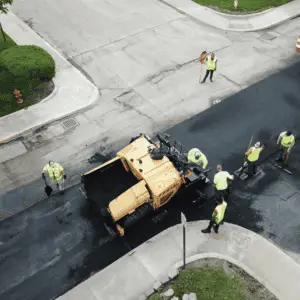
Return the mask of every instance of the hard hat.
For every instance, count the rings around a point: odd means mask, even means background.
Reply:
[[[222,166],[221,165],[217,165],[217,170],[222,169]]]
[[[260,146],[260,142],[256,142],[258,143],[255,143],[255,148],[259,148]]]
[[[49,161],[49,165],[53,168],[55,163],[53,161]]]

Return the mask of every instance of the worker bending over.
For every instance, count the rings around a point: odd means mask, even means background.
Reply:
[[[45,174],[48,173],[48,175],[51,181],[51,184],[55,184],[56,182],[56,185],[59,190],[61,195],[65,194],[64,193],[64,181],[66,178],[66,176],[63,168],[59,163],[51,161],[49,161],[49,163],[45,165],[44,169],[43,167],[42,177],[45,181]]]
[[[223,198],[219,198],[221,199],[217,199],[217,205],[214,210],[213,212],[211,221],[210,221],[208,226],[206,229],[200,230],[204,233],[211,233],[211,228],[213,228],[216,234],[218,231],[220,225],[224,218],[225,212],[227,207],[227,203],[225,202]]]
[[[229,174],[227,171],[223,171],[221,165],[218,165],[217,168],[217,172],[214,177],[214,182],[213,186],[215,187],[216,191],[216,195],[217,199],[223,198],[228,199],[229,194],[228,183],[227,179],[233,180],[234,178],[234,176]]]
[[[207,158],[206,157],[199,149],[195,148],[194,148],[189,151],[187,156],[188,164],[192,166],[198,166],[202,165],[203,170],[206,169],[208,162]]]
[[[261,152],[264,148],[264,146],[261,146],[260,142],[257,142],[254,146],[254,147],[249,148],[249,150],[245,153],[248,166],[248,176],[250,177],[256,174],[257,170],[257,162],[259,159],[260,154]]]
[[[291,130],[287,131],[281,132],[277,140],[277,144],[279,144],[280,141],[280,152],[279,157],[275,160],[279,161],[283,161],[285,163],[287,160],[290,152],[295,143],[295,138]]]

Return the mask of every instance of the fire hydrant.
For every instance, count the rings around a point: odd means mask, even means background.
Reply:
[[[22,95],[20,91],[18,89],[14,89],[13,94],[14,94],[16,99],[17,99],[17,103],[19,104],[23,103]]]

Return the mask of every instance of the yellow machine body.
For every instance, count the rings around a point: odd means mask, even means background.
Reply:
[[[141,136],[130,144],[117,153],[117,157],[122,161],[124,167],[127,172],[132,172],[139,182],[134,185],[109,203],[108,210],[114,221],[116,222],[125,216],[134,212],[137,208],[146,203],[149,203],[153,208],[155,210],[168,202],[178,191],[184,183],[184,177],[180,175],[180,174],[171,161],[165,156],[159,160],[153,160],[149,153],[149,148],[157,147],[151,143],[143,136]],[[116,158],[112,160],[113,162]]]

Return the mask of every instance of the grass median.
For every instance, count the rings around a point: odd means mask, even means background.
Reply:
[[[180,272],[178,276],[172,281],[161,287],[157,293],[151,295],[147,300],[159,300],[163,299],[162,293],[171,288],[174,292],[174,295],[180,299],[186,294],[195,293],[198,300],[214,300],[218,299],[227,300],[278,300],[275,296],[270,293],[267,289],[241,269],[230,263],[222,260],[212,259],[208,259],[200,263],[200,268],[197,261],[194,266],[191,266]]]
[[[4,116],[16,111],[35,104],[49,95],[53,91],[54,87],[52,80],[55,74],[55,63],[52,57],[44,50],[36,46],[18,46],[9,36],[5,34],[5,39],[0,32],[0,113],[0,117]],[[12,93],[16,90],[20,91],[24,103],[18,103],[14,93]]]
[[[213,8],[214,9],[224,12],[241,13],[249,13],[258,12],[269,9],[270,8],[279,6],[287,3],[291,1],[292,0],[259,0],[261,1],[255,0],[239,0],[238,3],[238,7],[236,11],[234,8],[234,1],[232,0],[192,0],[195,2],[201,5]]]

